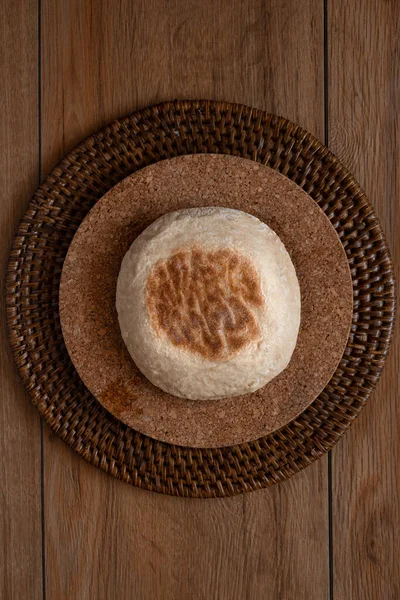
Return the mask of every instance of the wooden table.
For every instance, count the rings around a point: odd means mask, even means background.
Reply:
[[[142,599],[161,600],[304,600],[398,600],[400,596],[400,468],[399,335],[395,339],[380,385],[355,425],[332,453],[282,485],[225,500],[183,500],[144,492],[122,483],[86,464],[44,426],[21,386],[7,345],[4,304],[1,308],[1,427],[0,598],[22,600]],[[16,227],[37,184],[65,154],[81,140],[116,117],[161,100],[177,98],[211,98],[244,103],[279,114],[298,122],[326,143],[355,174],[377,210],[389,242],[398,273],[400,261],[400,156],[399,131],[400,7],[395,0],[175,0],[1,0],[0,174],[1,283],[3,287],[8,252]]]

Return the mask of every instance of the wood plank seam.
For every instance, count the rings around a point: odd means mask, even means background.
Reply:
[[[327,472],[328,508],[328,545],[329,575],[329,600],[334,600],[333,554],[333,494],[332,463],[333,459],[332,452],[328,452]],[[324,143],[328,148],[329,142],[329,114],[328,110],[329,104],[329,77],[328,44],[328,4],[327,0],[322,0],[323,4],[323,19],[324,23],[323,30],[324,43],[323,54],[324,72],[323,70],[324,82]]]

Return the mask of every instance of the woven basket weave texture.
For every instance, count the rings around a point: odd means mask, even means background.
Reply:
[[[388,349],[394,318],[394,285],[391,261],[382,231],[372,208],[356,181],[334,155],[309,133],[285,119],[240,105],[209,101],[175,101],[148,108],[116,121],[78,146],[53,171],[38,189],[19,228],[10,257],[7,280],[7,315],[13,355],[24,383],[40,413],[53,431],[86,460],[124,481],[149,490],[181,496],[204,497],[226,496],[261,488],[288,478],[329,450],[357,417],[379,378]],[[341,239],[351,268],[354,294],[354,310],[351,334],[343,357],[332,379],[317,399],[297,419],[281,429],[255,442],[221,449],[196,449],[165,444],[134,431],[112,417],[84,387],[70,360],[63,341],[58,310],[58,290],[63,261],[74,233],[92,206],[114,185],[138,169],[163,159],[194,153],[226,153],[254,160],[279,171],[305,190],[325,212]]]

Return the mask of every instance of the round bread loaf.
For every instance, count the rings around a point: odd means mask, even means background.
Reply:
[[[154,385],[175,396],[197,400],[215,399],[250,393],[265,385],[287,367],[295,347],[300,324],[300,290],[294,266],[281,240],[268,226],[253,216],[238,210],[215,207],[182,210],[166,214],[154,222],[136,238],[123,259],[117,284],[116,303],[121,333],[129,352],[139,369]]]

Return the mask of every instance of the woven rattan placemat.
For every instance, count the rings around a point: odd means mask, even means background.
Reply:
[[[260,488],[286,479],[318,458],[333,446],[359,413],[375,385],[382,369],[390,339],[394,316],[394,286],[391,262],[382,232],[373,210],[353,177],[328,150],[310,134],[285,119],[240,105],[207,101],[176,101],[148,108],[118,120],[85,141],[68,155],[38,189],[18,230],[10,258],[7,281],[7,312],[11,344],[16,363],[25,385],[44,419],[63,440],[88,461],[120,479],[146,489],[175,495],[201,497],[225,496]],[[257,161],[279,171],[303,188],[326,213],[342,241],[352,273],[354,296],[353,324],[345,353],[334,376],[319,397],[297,419],[281,429],[252,443],[218,449],[186,448],[159,442],[129,428],[111,416],[86,389],[71,363],[63,341],[58,310],[58,290],[63,261],[74,233],[89,210],[110,188],[136,170],[162,159],[199,152],[232,154]]]

